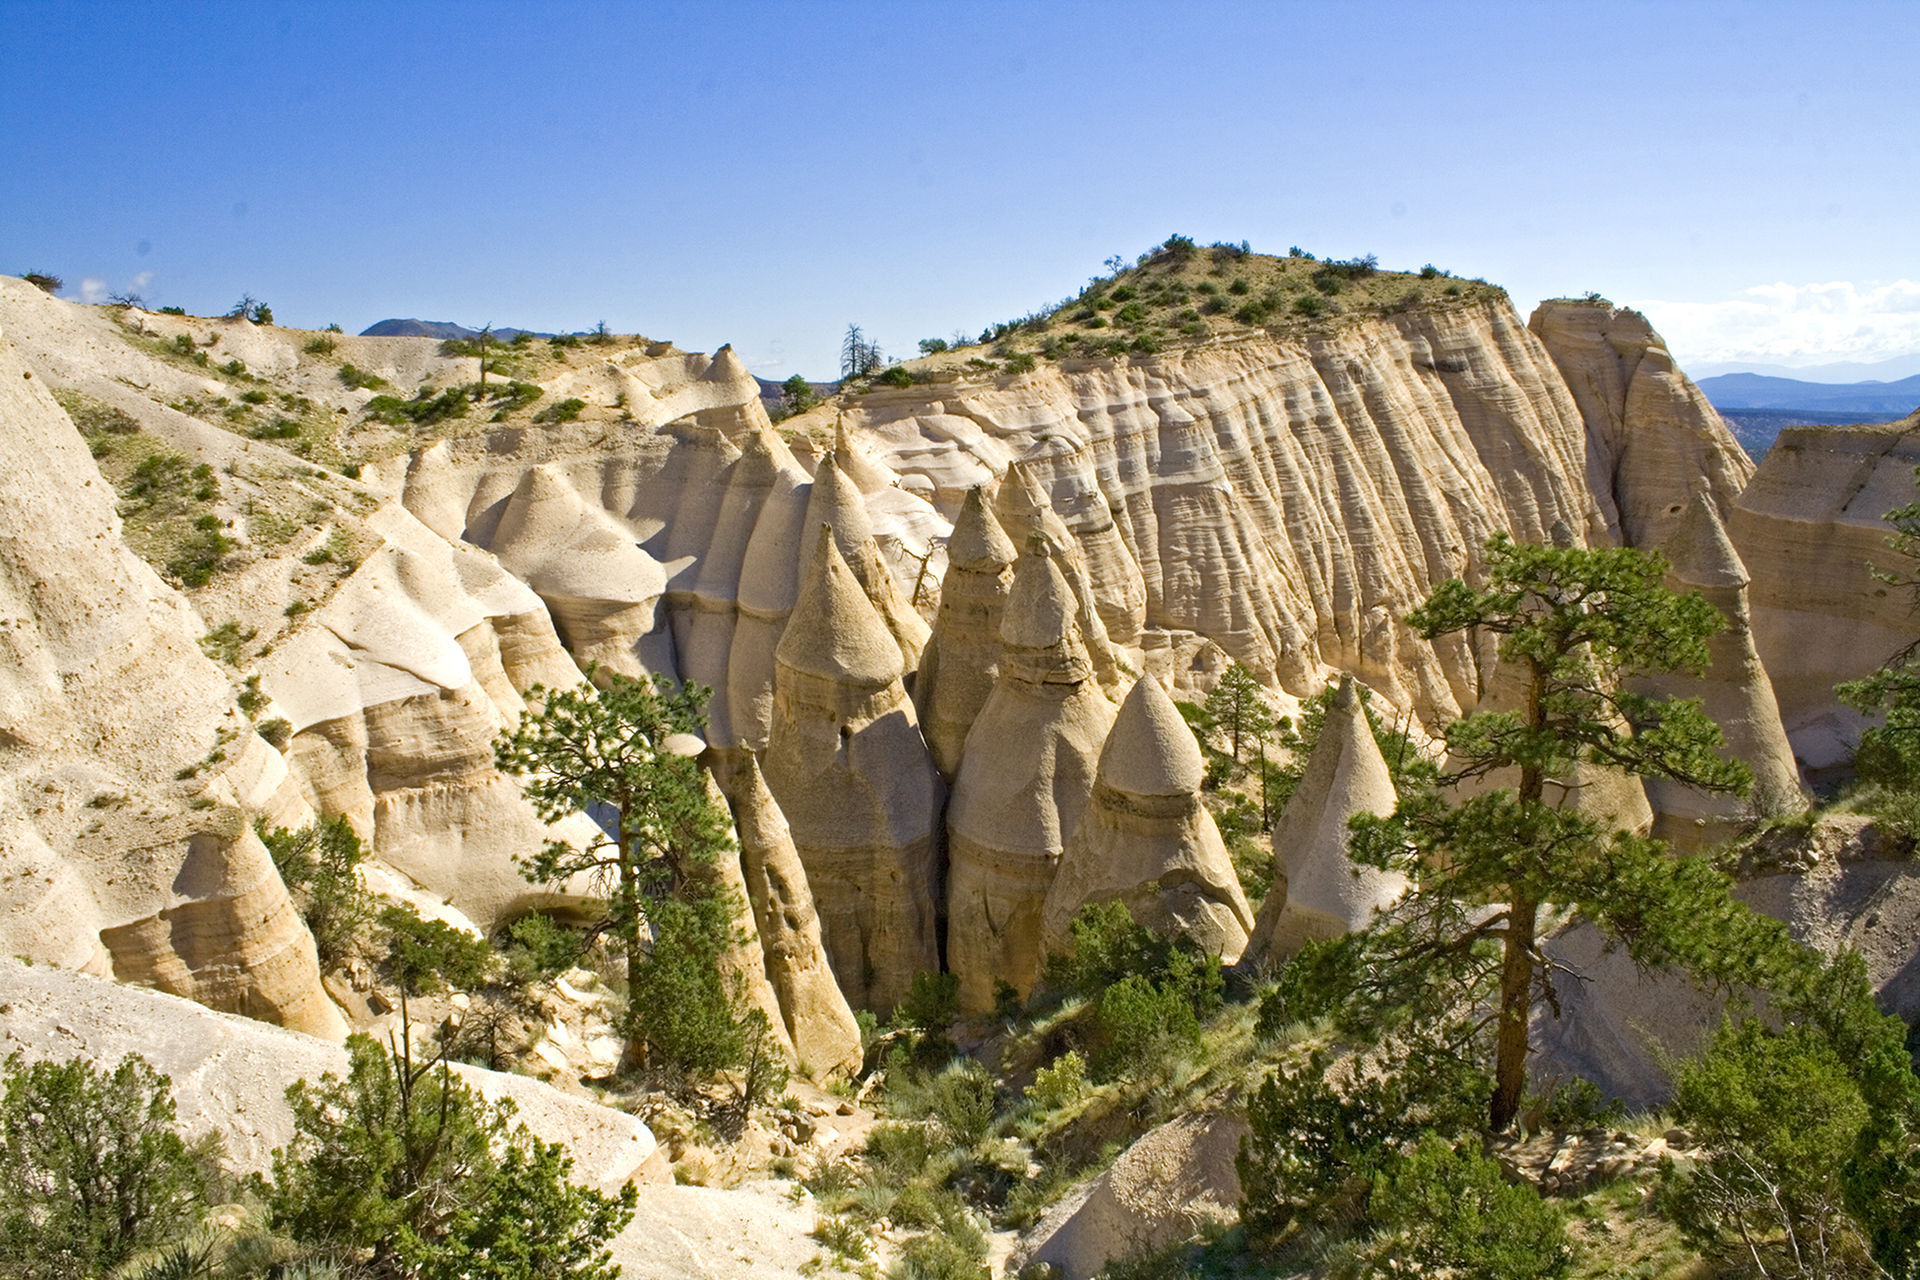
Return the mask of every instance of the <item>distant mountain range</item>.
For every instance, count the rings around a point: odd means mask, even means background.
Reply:
[[[1698,386],[1717,409],[1786,409],[1868,415],[1885,414],[1889,419],[1902,417],[1920,407],[1920,374],[1891,382],[1824,383],[1750,373],[1731,373],[1699,379]]]
[[[481,331],[455,323],[391,318],[376,323],[363,330],[360,336],[427,337],[443,340],[477,338]],[[502,341],[510,341],[520,333],[525,332],[536,338],[547,338],[554,335],[533,331],[525,331],[510,327],[496,327],[490,331],[492,336]]]

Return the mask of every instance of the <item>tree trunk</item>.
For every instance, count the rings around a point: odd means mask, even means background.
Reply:
[[[1500,1007],[1496,1044],[1495,1085],[1490,1108],[1490,1127],[1495,1134],[1507,1130],[1519,1112],[1525,1087],[1534,971],[1533,951],[1539,904],[1530,898],[1517,896],[1510,906],[1501,976]]]

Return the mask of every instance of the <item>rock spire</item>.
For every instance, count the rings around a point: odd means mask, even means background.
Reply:
[[[1701,698],[1706,715],[1723,729],[1726,756],[1747,762],[1755,776],[1749,796],[1709,795],[1668,779],[1646,779],[1646,790],[1656,815],[1654,833],[1686,849],[1725,838],[1751,819],[1779,816],[1804,809],[1807,802],[1767,672],[1755,649],[1748,607],[1749,576],[1708,495],[1698,491],[1664,549],[1670,563],[1666,586],[1678,592],[1697,592],[1720,612],[1727,625],[1709,640],[1709,666],[1699,678],[1676,672],[1649,679],[1651,690],[1675,698]]]
[[[732,809],[739,838],[746,893],[754,911],[766,975],[776,996],[783,1025],[800,1062],[823,1074],[856,1072],[861,1064],[861,1037],[853,1013],[835,980],[825,949],[811,889],[787,822],[768,788],[752,752],[742,752],[732,779]]]
[[[1213,818],[1200,799],[1205,766],[1198,744],[1170,697],[1152,677],[1142,677],[1126,697],[1101,752],[1091,801],[1067,842],[1043,910],[1043,941],[1046,951],[1065,952],[1071,945],[1071,919],[1087,903],[1124,901],[1137,922],[1162,934],[1183,933],[1230,964],[1239,958],[1255,921]]]
[[[903,663],[897,643],[825,529],[815,537],[812,564],[776,653],[773,718],[765,761],[766,780],[787,819],[819,913],[825,942],[840,987],[852,1005],[888,1012],[906,993],[914,973],[939,968],[935,923],[939,881],[938,819],[945,793],[902,684]]]
[[[1002,661],[994,688],[968,734],[948,816],[950,860],[948,967],[960,976],[962,1006],[974,1012],[992,1007],[995,986],[1003,981],[1023,995],[1030,990],[1041,966],[1041,914],[1059,859],[1091,796],[1098,756],[1114,721],[1114,709],[1099,688],[1076,622],[1077,601],[1044,536],[1035,533],[1016,566],[1001,625]]]
[[[1372,733],[1351,675],[1346,675],[1333,698],[1304,773],[1272,833],[1276,882],[1262,903],[1246,953],[1247,959],[1265,965],[1288,958],[1309,940],[1329,938],[1364,926],[1376,908],[1394,901],[1405,888],[1405,879],[1397,874],[1354,865],[1349,857],[1349,820],[1358,813],[1389,815],[1398,801],[1391,776]]]
[[[1016,549],[988,506],[982,489],[976,487],[967,492],[947,546],[948,568],[942,582],[939,610],[917,674],[914,691],[916,710],[937,766],[950,782],[956,775],[968,731],[993,690],[1001,653],[1000,629],[1005,602],[1011,586]]]

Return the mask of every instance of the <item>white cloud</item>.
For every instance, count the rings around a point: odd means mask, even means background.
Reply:
[[[80,299],[83,303],[94,305],[104,302],[108,296],[107,282],[103,277],[89,276],[81,280]]]
[[[1802,284],[1776,283],[1753,286],[1737,298],[1711,302],[1649,301],[1631,303],[1658,329],[1681,364],[1756,363],[1803,365],[1846,361],[1871,362],[1920,352],[1920,281],[1902,279],[1868,286],[1845,281]]]
[[[151,284],[155,274],[151,271],[142,271],[137,273],[129,280],[126,292],[130,294],[143,294]]]

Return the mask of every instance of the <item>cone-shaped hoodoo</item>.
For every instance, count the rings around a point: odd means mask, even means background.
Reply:
[[[747,895],[753,907],[767,977],[779,1004],[784,1029],[800,1061],[820,1073],[852,1073],[861,1066],[861,1038],[854,1016],[834,977],[823,942],[813,896],[787,822],[768,788],[752,753],[743,750],[732,783],[734,817],[738,833]]]
[[[1043,946],[1051,953],[1070,949],[1072,918],[1087,903],[1124,901],[1138,923],[1163,934],[1183,933],[1230,964],[1240,957],[1254,919],[1216,825],[1200,799],[1205,765],[1197,742],[1169,696],[1153,678],[1138,679],[1122,705],[1102,751],[1091,801],[1066,845],[1043,912]]]
[[[1406,886],[1403,876],[1353,864],[1349,857],[1349,820],[1359,812],[1388,816],[1398,803],[1391,776],[1368,723],[1351,675],[1344,677],[1329,707],[1306,769],[1272,833],[1276,881],[1261,906],[1245,956],[1258,964],[1274,963],[1293,955],[1306,941],[1333,937],[1365,926],[1376,908],[1395,901]]]
[[[895,640],[825,531],[815,539],[813,561],[776,652],[773,717],[765,763],[766,780],[791,826],[839,986],[853,1006],[888,1012],[906,993],[914,973],[939,968],[935,920],[939,888],[938,819],[945,793],[901,682],[902,660]]]
[[[1003,648],[999,678],[967,737],[948,815],[950,861],[948,965],[960,977],[962,1006],[974,1012],[992,1007],[995,985],[1004,981],[1024,996],[1031,988],[1042,958],[1041,917],[1058,861],[1090,798],[1098,756],[1114,720],[1113,706],[1099,690],[1076,623],[1077,602],[1044,537],[1035,535],[1015,567],[1001,628]]]
[[[1000,629],[1006,599],[1011,586],[1015,548],[989,507],[982,490],[976,486],[964,500],[948,544],[948,568],[942,582],[939,610],[916,678],[914,696],[924,734],[943,777],[951,780],[957,772],[967,734],[991,693],[998,671],[1001,649]]]
[[[1719,725],[1726,739],[1723,755],[1746,762],[1755,777],[1749,796],[1705,793],[1666,779],[1647,779],[1645,788],[1656,813],[1655,833],[1682,848],[1694,848],[1728,837],[1750,821],[1804,810],[1807,802],[1769,677],[1753,643],[1747,601],[1749,576],[1707,495],[1698,492],[1664,548],[1670,564],[1666,585],[1677,592],[1697,592],[1721,613],[1727,625],[1709,640],[1709,666],[1698,678],[1678,671],[1645,681],[1651,691],[1675,698],[1701,698],[1705,714]]]

